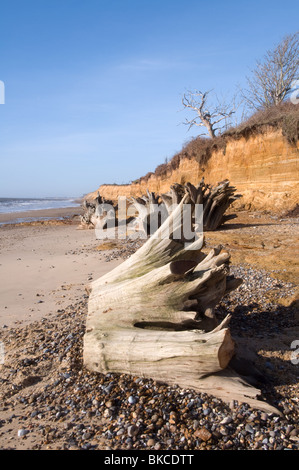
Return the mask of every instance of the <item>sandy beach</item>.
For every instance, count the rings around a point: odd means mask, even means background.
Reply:
[[[99,244],[93,230],[77,230],[78,224],[78,208],[42,211],[42,217],[63,217],[63,220],[56,220],[0,226],[0,326],[24,325],[57,312],[76,300],[80,300],[85,293],[85,288],[89,281],[100,276],[117,265],[120,261],[113,261],[108,264],[103,258],[101,252],[96,249]],[[17,214],[23,218],[32,217],[39,217],[41,211],[33,211],[29,213]],[[15,219],[15,214],[0,216],[0,221],[6,221]]]
[[[298,1],[280,2],[211,2],[167,0],[157,2],[24,0],[0,2],[2,44],[0,83],[0,451],[98,451],[99,465],[202,465],[202,450],[299,450],[299,48]],[[194,17],[201,25],[194,28]]]
[[[278,412],[268,413],[235,401],[229,405],[214,397],[123,374],[99,374],[88,371],[83,364],[83,341],[88,302],[86,287],[89,283],[115,267],[138,248],[138,242],[103,242],[96,240],[94,230],[78,230],[79,219],[77,210],[50,212],[55,219],[0,226],[0,344],[2,348],[2,363],[0,367],[0,448],[20,450],[106,450],[123,449],[184,450],[225,449],[298,449],[299,442],[298,431],[298,367],[291,362],[291,343],[298,339],[298,303],[296,295],[298,264],[293,254],[298,242],[298,218],[281,220],[254,214],[239,214],[237,220],[216,232],[207,234],[207,250],[221,242],[232,254],[232,272],[244,279],[244,285],[224,299],[218,307],[219,318],[232,314],[231,331],[255,351],[257,367],[263,380],[262,387],[263,396]]]

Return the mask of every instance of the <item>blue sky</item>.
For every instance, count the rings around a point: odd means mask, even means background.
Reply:
[[[291,0],[287,2],[263,0],[247,2],[235,1],[125,0],[0,0],[0,80],[5,83],[5,104],[0,106],[0,197],[78,196],[96,189],[103,183],[127,183],[147,173],[179,151],[185,142],[198,133],[195,127],[190,132],[182,123],[188,115],[182,107],[181,98],[186,89],[214,90],[221,97],[228,99],[235,93],[237,85],[244,86],[246,76],[268,49],[272,48],[287,34],[295,32],[298,28],[298,2]]]

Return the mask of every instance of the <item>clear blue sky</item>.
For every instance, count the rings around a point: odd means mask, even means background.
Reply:
[[[144,0],[0,0],[0,78],[5,84],[5,104],[0,106],[0,197],[78,196],[96,189],[103,183],[126,183],[154,170],[156,166],[174,155],[188,139],[196,135],[196,128],[189,133],[182,123],[187,115],[181,104],[182,94],[188,89],[215,90],[220,96],[231,97],[237,85],[244,86],[246,76],[260,57],[286,35],[298,30],[298,1],[259,0],[255,1]]]

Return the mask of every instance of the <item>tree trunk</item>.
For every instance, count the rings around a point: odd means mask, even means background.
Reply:
[[[238,286],[242,281],[229,275],[229,253],[221,253],[221,248],[215,248],[207,255],[202,252],[203,238],[202,233],[190,244],[186,245],[184,239],[176,240],[172,236],[182,223],[182,207],[188,203],[194,211],[194,200],[187,191],[179,205],[162,225],[154,236],[150,237],[145,244],[128,259],[116,268],[91,284],[86,329],[84,340],[84,364],[88,369],[102,373],[114,372],[131,374],[214,394],[228,401],[234,398],[258,404],[256,398],[260,391],[250,386],[229,369],[229,364],[235,353],[235,344],[228,329],[229,316],[218,325],[214,312],[215,307],[224,295]],[[259,407],[267,408],[262,401]]]
[[[105,200],[98,191],[97,199],[96,197],[93,202],[84,200],[83,203],[83,208],[86,210],[81,218],[81,223],[79,229],[94,229],[96,228],[101,229],[105,229],[110,220],[113,220],[115,223],[115,214],[117,207],[114,206],[112,201]]]
[[[151,235],[154,230],[159,228],[164,220],[168,217],[168,213],[165,204],[159,204],[159,196],[156,196],[154,192],[150,192],[147,189],[147,195],[143,195],[142,197],[131,197],[130,200],[137,212],[137,214],[134,218],[130,224],[130,228],[146,235]],[[157,221],[155,228],[151,227],[153,220]]]
[[[227,221],[237,217],[236,214],[225,215],[225,213],[231,204],[236,200],[241,197],[241,195],[235,194],[236,188],[231,186],[230,185],[228,180],[218,183],[215,187],[205,183],[204,178],[201,181],[197,186],[187,182],[185,186],[194,204],[203,204],[203,231],[215,231]],[[160,196],[169,209],[173,203],[179,202],[182,198],[183,186],[179,184],[176,184],[171,187],[171,192]]]
[[[169,192],[161,195],[160,197],[148,192],[148,196],[144,196],[141,198],[131,198],[134,205],[138,213],[136,217],[136,221],[135,225],[139,230],[143,230],[147,235],[154,233],[151,229],[150,224],[155,212],[159,211],[160,218],[160,222],[164,220],[182,200],[187,189],[193,204],[202,204],[203,207],[202,226],[203,231],[215,231],[227,221],[236,218],[236,214],[224,215],[231,204],[242,195],[235,194],[236,188],[231,186],[228,180],[219,183],[214,187],[205,183],[203,178],[199,184],[195,186],[188,182],[184,185],[177,183],[172,185]]]

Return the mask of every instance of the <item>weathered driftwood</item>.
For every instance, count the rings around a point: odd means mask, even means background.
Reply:
[[[97,198],[91,201],[84,200],[82,205],[85,211],[81,218],[81,223],[79,228],[95,229],[93,228],[105,229],[111,219],[115,220],[115,211],[118,207],[114,207],[112,201],[109,201],[102,197],[98,191]]]
[[[129,200],[135,208],[136,212],[135,216],[133,220],[130,224],[130,227],[133,231],[134,229],[141,234],[150,235],[158,229],[169,215],[166,205],[160,201],[160,197],[156,196],[154,192],[150,192],[147,189],[147,194],[140,197],[131,197]],[[157,221],[156,222],[156,227],[154,227],[153,220]]]
[[[241,195],[235,194],[236,188],[230,185],[229,181],[227,180],[220,182],[215,187],[205,183],[204,177],[196,187],[189,182],[185,185],[194,204],[203,204],[203,231],[212,231],[217,229],[227,221],[238,216],[235,214],[225,215],[226,211],[235,200],[241,197]],[[171,212],[173,206],[181,201],[184,196],[184,186],[177,183],[172,186],[170,192],[160,195],[169,212]]]
[[[154,236],[150,237],[145,244],[128,259],[109,273],[90,284],[88,312],[84,342],[84,364],[88,369],[102,373],[115,372],[151,378],[163,382],[210,393],[227,401],[234,399],[247,402],[263,409],[270,409],[269,405],[256,399],[260,391],[247,383],[228,366],[236,351],[235,346],[228,327],[229,316],[218,325],[214,312],[215,307],[225,294],[238,286],[242,281],[229,275],[229,253],[222,253],[220,246],[212,250],[207,255],[202,252],[203,236],[199,236],[190,244],[186,245],[183,239],[175,240],[173,235],[182,224],[182,206],[188,203],[194,208],[193,200],[188,190],[179,205],[162,225]]]
[[[197,186],[187,183],[184,185],[177,183],[172,185],[169,192],[158,196],[147,191],[147,195],[144,195],[140,198],[130,198],[136,209],[137,213],[135,221],[136,228],[150,236],[154,231],[149,223],[156,218],[154,218],[155,213],[159,213],[158,226],[162,224],[184,197],[186,189],[189,193],[191,199],[194,204],[202,204],[203,208],[203,231],[212,231],[217,229],[227,221],[237,217],[235,213],[227,215],[225,213],[231,204],[241,196],[234,193],[237,188],[230,186],[228,179],[219,183],[214,187],[205,183],[203,178]]]
[[[84,200],[82,204],[83,210],[84,208],[84,213],[81,217],[81,223],[79,227],[77,228],[94,228],[94,226],[91,222],[91,218],[92,218],[95,212],[95,203],[85,200]]]

